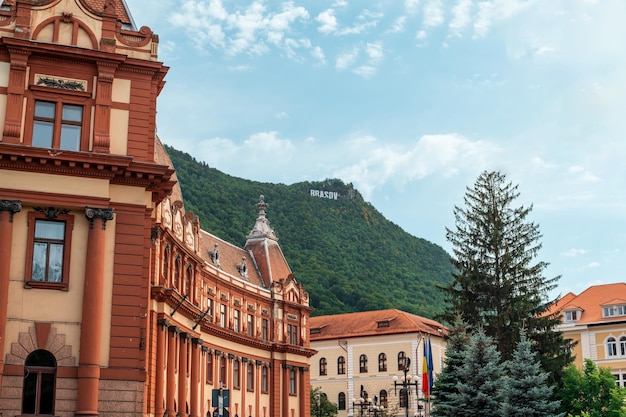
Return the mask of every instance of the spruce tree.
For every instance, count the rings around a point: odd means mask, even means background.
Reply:
[[[548,382],[549,374],[541,371],[539,361],[531,349],[531,343],[523,333],[512,358],[507,364],[508,375],[505,377],[504,392],[503,417],[560,417],[564,414],[558,414],[559,402],[551,399],[553,388]]]
[[[441,373],[437,377],[433,384],[432,403],[433,407],[431,413],[431,417],[460,417],[465,415],[464,407],[454,401],[458,399],[459,392],[457,388],[458,377],[457,375],[458,369],[462,367],[464,363],[464,356],[469,337],[467,334],[465,325],[458,316],[456,320],[450,328],[447,338],[447,342],[444,363]]]
[[[446,229],[446,236],[453,246],[453,264],[456,270],[451,284],[443,289],[451,306],[441,319],[450,323],[458,313],[473,331],[481,326],[487,335],[494,339],[504,361],[510,359],[519,340],[520,329],[525,328],[541,361],[543,369],[554,374],[556,380],[560,371],[572,360],[567,341],[554,327],[561,321],[557,314],[547,315],[547,309],[553,301],[549,299],[549,292],[555,288],[558,277],[546,278],[543,274],[548,263],[535,260],[542,246],[540,240],[541,236],[538,225],[527,219],[533,207],[517,206],[513,205],[519,196],[518,186],[508,182],[502,172],[481,172],[472,189],[468,187],[464,199],[465,207],[454,207],[455,229]]]
[[[456,371],[458,393],[450,395],[453,404],[462,410],[462,415],[468,417],[495,417],[501,415],[503,398],[503,369],[500,363],[500,355],[490,337],[486,336],[482,329],[480,329],[470,337],[470,342],[465,351],[463,359],[463,365]]]

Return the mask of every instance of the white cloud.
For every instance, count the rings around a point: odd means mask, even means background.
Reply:
[[[390,181],[401,184],[421,179],[437,173],[444,176],[450,176],[464,170],[474,171],[483,167],[484,161],[494,150],[489,144],[481,141],[472,141],[458,134],[424,135],[410,147],[404,147],[381,142],[371,136],[364,136],[350,142],[353,155],[359,159],[340,168],[333,174],[337,177],[356,184],[358,189],[367,197],[375,190]]]
[[[477,3],[478,10],[473,24],[475,36],[482,37],[486,35],[491,29],[494,23],[508,19],[518,14],[527,8],[531,6],[531,2],[523,0],[490,0]]]
[[[382,60],[384,54],[381,42],[375,42],[373,43],[368,43],[366,44],[366,48],[365,50],[369,58],[372,62],[378,62]]]
[[[337,57],[335,65],[335,68],[339,70],[345,70],[352,66],[355,62],[357,58],[359,53],[359,49],[355,47],[352,50],[344,52]]]
[[[275,114],[276,119],[286,119],[288,118],[288,114],[286,112],[282,111]]]
[[[354,69],[353,72],[358,75],[366,79],[370,79],[376,74],[377,70],[377,68],[373,66],[369,65],[363,65]]]
[[[248,53],[254,55],[263,55],[269,51],[268,46],[263,43],[263,39],[274,45],[279,45],[287,32],[291,31],[295,21],[306,21],[309,17],[308,11],[304,7],[294,6],[293,2],[282,3],[279,10],[275,11],[267,9],[262,0],[254,0],[248,6],[229,13],[220,0],[187,0],[180,9],[172,14],[172,22],[174,26],[182,28],[199,49],[219,49],[230,55],[237,55],[243,53]]]
[[[405,0],[404,3],[406,9],[408,13],[412,15],[416,13],[417,13],[419,6],[420,0]]]
[[[401,16],[397,18],[396,18],[393,23],[391,27],[388,31],[390,33],[399,33],[404,31],[407,18],[406,16]]]
[[[443,5],[441,0],[428,0],[423,9],[424,14],[423,23],[426,28],[430,28],[440,26],[444,21],[444,12]]]
[[[312,49],[311,54],[318,62],[322,64],[326,64],[326,60],[325,55],[321,47],[317,46]]]
[[[573,248],[564,253],[562,253],[563,256],[570,257],[575,257],[584,255],[588,252],[584,249],[580,248]]]
[[[473,7],[472,0],[458,0],[457,4],[451,9],[452,18],[449,24],[449,28],[452,33],[457,36],[461,36],[462,31],[471,23],[472,18],[471,14]]]
[[[334,9],[327,9],[319,14],[315,19],[321,24],[318,29],[321,33],[332,33],[336,31],[338,25],[337,20],[334,14]]]
[[[253,134],[244,142],[244,146],[256,152],[271,154],[276,153],[277,156],[285,153],[291,153],[295,148],[290,140],[280,139],[278,136],[278,132],[274,131],[268,132],[261,132]]]

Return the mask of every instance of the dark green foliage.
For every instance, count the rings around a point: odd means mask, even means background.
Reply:
[[[310,387],[310,413],[311,417],[333,417],[337,416],[338,412],[338,408],[336,404],[331,402],[327,397],[321,390],[321,387]]]
[[[525,329],[539,355],[543,370],[551,372],[552,382],[558,379],[558,374],[572,359],[568,344],[554,327],[561,321],[557,315],[547,315],[546,311],[552,301],[547,298],[554,288],[559,277],[547,278],[542,275],[548,263],[535,260],[541,247],[539,226],[527,219],[533,207],[514,207],[514,202],[519,197],[518,186],[506,181],[505,176],[499,172],[483,172],[476,181],[473,188],[468,188],[464,198],[465,208],[454,207],[455,230],[447,229],[447,237],[453,246],[453,264],[456,269],[453,283],[444,288],[448,301],[452,306],[442,318],[449,320],[459,313],[471,329],[483,328],[486,334],[494,339],[504,361],[510,359],[520,338],[520,330]]]
[[[592,417],[626,417],[626,409],[623,404],[626,399],[626,389],[617,386],[609,368],[598,368],[594,362],[589,359],[584,359],[584,368],[582,372],[572,364],[568,366],[563,374],[562,386],[557,394],[561,401],[561,410],[575,417],[583,416]]]
[[[531,349],[531,343],[523,333],[512,358],[507,364],[508,372],[505,381],[503,412],[503,417],[561,417],[563,414],[558,414],[559,402],[551,399],[553,388],[548,382],[549,374],[541,371],[539,360]]]
[[[496,348],[492,339],[480,329],[470,337],[470,343],[464,351],[463,365],[455,371],[458,378],[457,387],[458,393],[451,393],[450,398],[452,403],[464,411],[461,415],[468,417],[496,417],[501,415],[501,409],[503,401],[503,368],[500,363],[500,355]]]
[[[462,404],[458,404],[458,398],[459,392],[457,387],[458,379],[457,372],[463,366],[465,358],[465,350],[469,340],[465,325],[460,318],[457,318],[451,327],[447,339],[446,352],[442,371],[437,377],[434,384],[432,398],[433,408],[431,412],[431,417],[461,417],[465,416],[465,408]]]
[[[444,296],[436,287],[450,283],[452,269],[448,255],[442,248],[427,241],[410,235],[386,219],[349,184],[345,184],[339,180],[328,180],[321,182],[304,182],[291,185],[263,183],[232,177],[197,161],[187,154],[166,147],[177,173],[185,200],[185,208],[199,216],[202,228],[217,236],[238,246],[243,246],[256,218],[257,212],[255,206],[262,193],[269,205],[267,216],[276,232],[282,249],[297,279],[309,293],[314,315],[320,315],[395,308],[427,317],[433,317],[445,308]],[[310,196],[310,189],[334,191],[340,196],[337,201]]]

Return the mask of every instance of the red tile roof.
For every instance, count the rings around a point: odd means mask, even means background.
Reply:
[[[350,313],[325,316],[311,317],[309,322],[311,331],[311,341],[342,338],[409,333],[425,333],[440,336],[447,333],[447,328],[436,321],[395,309]],[[314,329],[320,329],[319,333]]]
[[[580,319],[575,323],[583,324],[611,322],[617,319],[624,320],[624,317],[603,317],[602,307],[610,305],[626,305],[626,282],[592,286],[588,288],[580,294],[576,295],[569,293],[563,297],[552,307],[551,311],[561,311],[565,310],[578,309],[583,310]]]

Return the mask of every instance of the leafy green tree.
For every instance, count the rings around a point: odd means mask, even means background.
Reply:
[[[523,333],[512,358],[507,364],[507,374],[505,378],[504,390],[503,417],[562,417],[563,413],[558,415],[559,401],[555,401],[551,398],[554,387],[548,384],[549,374],[541,371],[538,359],[531,349],[531,343]]]
[[[485,334],[480,328],[476,333],[471,335],[469,344],[464,352],[463,365],[456,371],[458,393],[450,393],[451,402],[464,411],[461,415],[468,417],[500,416],[503,402],[503,368],[500,363],[500,354],[497,350],[493,340]]]
[[[465,325],[459,316],[450,328],[447,338],[446,350],[443,369],[434,382],[433,389],[432,400],[433,408],[431,412],[431,416],[436,417],[461,417],[465,415],[464,405],[458,403],[459,396],[459,391],[457,387],[458,380],[457,371],[463,366],[465,358],[465,350],[469,340]]]
[[[321,392],[321,387],[310,387],[310,405],[311,417],[336,417],[338,413],[338,408],[336,404],[329,401],[325,393]]]
[[[443,289],[451,306],[440,318],[450,323],[458,313],[472,330],[483,328],[486,334],[494,339],[504,361],[510,359],[519,340],[520,330],[525,328],[541,360],[543,369],[556,375],[572,360],[570,350],[562,347],[569,345],[555,328],[561,319],[555,314],[547,315],[547,310],[553,300],[549,300],[549,292],[555,288],[559,277],[545,278],[543,273],[548,264],[535,259],[542,246],[540,242],[541,236],[538,225],[527,219],[533,207],[513,206],[519,195],[518,186],[508,182],[502,172],[481,172],[472,189],[468,187],[464,199],[465,207],[454,207],[455,229],[446,229],[446,236],[453,246],[453,264],[456,270],[453,274],[453,282]]]
[[[592,417],[626,417],[626,409],[624,405],[626,398],[626,389],[617,386],[609,368],[597,367],[595,363],[589,359],[585,359],[582,372],[573,363],[567,367],[563,375],[563,383],[557,394],[561,401],[561,410],[571,416],[577,417],[581,416]]]

